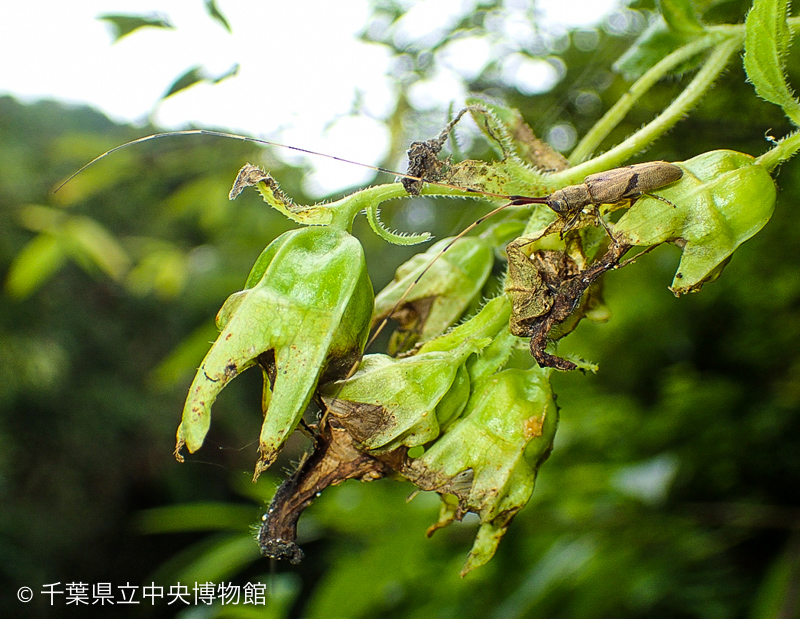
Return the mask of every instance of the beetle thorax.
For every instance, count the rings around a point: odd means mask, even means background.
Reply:
[[[572,213],[580,210],[592,202],[590,194],[587,185],[572,185],[556,191],[549,197],[547,203],[550,208],[559,214]]]

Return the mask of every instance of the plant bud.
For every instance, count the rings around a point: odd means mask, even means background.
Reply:
[[[361,244],[345,231],[330,227],[307,227],[284,233],[266,248],[256,263],[247,282],[247,289],[230,297],[217,315],[220,335],[207,354],[192,383],[177,434],[176,458],[182,459],[179,453],[184,444],[192,453],[201,446],[210,426],[210,411],[215,398],[228,382],[250,366],[260,364],[265,372],[263,423],[260,440],[256,477],[273,462],[283,443],[296,427],[321,377],[329,380],[345,375],[362,353],[368,333],[373,295]]]
[[[412,356],[398,359],[385,355],[366,355],[359,369],[351,378],[322,387],[323,399],[329,410],[364,448],[370,450],[390,451],[402,446],[411,447],[422,445],[438,437],[444,427],[460,415],[470,397],[470,372],[466,362],[490,345],[499,332],[506,331],[511,308],[505,296],[499,296],[486,304],[478,314],[448,333],[425,344]]]
[[[528,370],[506,369],[483,379],[474,384],[465,412],[421,456],[413,460],[404,474],[420,488],[458,497],[457,505],[445,502],[444,516],[433,528],[439,528],[469,512],[478,514],[482,522],[462,575],[490,560],[513,517],[528,501],[532,493],[538,469],[550,454],[558,422],[558,412],[549,382],[549,369],[532,368]]]
[[[392,312],[392,317],[400,323],[400,329],[394,334],[389,352],[406,351],[419,342],[426,342],[443,333],[458,320],[481,291],[491,272],[494,260],[492,244],[482,237],[468,236],[457,240],[444,254],[440,253],[453,239],[444,239],[431,246],[425,253],[417,254],[397,269],[395,279],[376,296],[373,324],[377,324]],[[430,268],[397,307],[398,302],[412,284],[430,264]]]

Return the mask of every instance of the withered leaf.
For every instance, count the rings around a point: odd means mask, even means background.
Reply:
[[[295,565],[303,559],[303,552],[296,543],[298,521],[301,514],[328,486],[335,485],[349,479],[368,481],[381,478],[391,470],[388,466],[358,449],[356,440],[331,417],[330,422],[322,425],[313,453],[304,459],[293,474],[278,488],[266,513],[263,517],[257,539],[263,555],[270,558],[288,560]],[[404,457],[405,449],[397,456]]]
[[[574,260],[564,252],[553,250],[542,250],[534,252],[530,258],[520,248],[529,241],[521,239],[507,246],[509,261],[509,275],[506,291],[512,299],[513,311],[509,327],[513,334],[530,338],[530,353],[541,367],[550,367],[565,371],[577,369],[577,364],[546,352],[546,348],[551,330],[557,325],[565,321],[578,307],[585,292],[603,273],[618,266],[620,259],[631,246],[612,241],[604,255],[588,267],[580,271]]]

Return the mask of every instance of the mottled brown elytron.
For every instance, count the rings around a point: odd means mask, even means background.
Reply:
[[[568,186],[545,197],[543,201],[547,206],[560,215],[566,217],[575,215],[588,205],[614,204],[629,199],[634,199],[678,180],[682,177],[683,172],[678,166],[664,161],[653,161],[614,169],[587,176],[582,184]]]

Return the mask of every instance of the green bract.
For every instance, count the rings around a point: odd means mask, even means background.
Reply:
[[[552,448],[558,417],[548,379],[550,371],[537,368],[496,370],[507,362],[515,341],[506,330],[512,306],[504,294],[488,302],[480,313],[453,330],[423,345],[415,355],[398,360],[382,355],[366,356],[359,371],[347,380],[322,388],[329,410],[364,448],[378,454],[402,447],[425,447],[423,455],[411,460],[399,471],[422,489],[439,492],[444,498],[442,514],[435,528],[441,527],[471,511],[479,515],[482,523],[463,574],[489,561],[515,514],[530,500],[537,471]]]
[[[513,517],[528,501],[532,493],[538,468],[549,456],[558,422],[558,415],[549,382],[550,370],[534,368],[528,370],[508,369],[486,377],[475,384],[465,411],[422,456],[412,461],[407,476],[422,488],[456,496],[459,502],[445,501],[441,517],[435,528],[443,526],[469,512],[475,512],[480,516],[481,526],[462,575],[490,560]]]
[[[493,246],[490,242],[480,237],[471,236],[456,240],[444,239],[431,246],[425,253],[417,254],[397,269],[394,281],[376,296],[373,323],[377,323],[394,311],[402,316],[400,329],[395,335],[391,349],[407,350],[418,342],[425,342],[441,334],[457,321],[480,292],[490,274],[494,260]],[[407,295],[403,297],[413,283],[430,264],[428,269]],[[436,261],[431,263],[451,242],[451,247]],[[402,304],[397,306],[402,297]]]
[[[466,364],[468,360],[491,344],[500,331],[506,330],[510,307],[505,297],[498,297],[488,303],[479,314],[445,335],[430,341],[411,356],[400,359],[378,354],[365,356],[359,369],[350,379],[322,387],[323,398],[330,411],[365,449],[387,451],[403,446],[415,447],[436,439],[444,427],[461,414],[470,396],[470,373]]]
[[[682,259],[670,289],[677,295],[698,290],[704,283],[716,277],[725,262],[739,245],[759,231],[771,217],[776,199],[775,185],[768,171],[749,155],[727,150],[719,150],[702,154],[679,165],[684,169],[684,176],[679,182],[658,192],[663,201],[646,196],[634,204],[614,227],[614,235],[618,243],[649,247],[669,240],[683,248]]]
[[[456,379],[466,358],[488,344],[487,340],[467,341],[456,350],[448,352],[432,352],[398,360],[388,356],[378,354],[365,356],[359,371],[341,387],[334,385],[333,391],[326,390],[324,399],[332,414],[339,418],[350,433],[366,450],[391,449],[404,445],[411,447],[425,443],[439,436],[439,421],[436,408],[452,387],[463,393],[459,387],[463,381]],[[448,417],[452,415],[451,406],[448,406]]]
[[[373,293],[360,243],[345,231],[330,227],[310,227],[287,232],[271,243],[260,256],[248,280],[246,290],[231,296],[220,312],[218,322],[222,332],[206,356],[192,383],[178,430],[176,455],[185,444],[191,453],[200,447],[209,428],[211,406],[218,394],[231,379],[249,367],[259,363],[265,371],[264,398],[264,418],[259,445],[260,456],[256,468],[256,476],[270,465],[285,440],[297,425],[323,372],[331,378],[345,374],[361,355],[367,336],[373,300]]]

